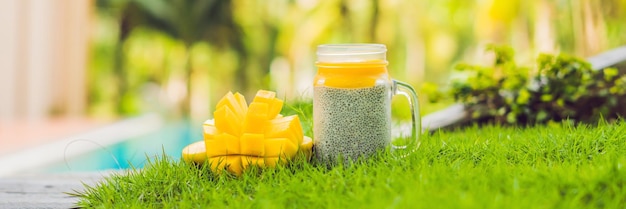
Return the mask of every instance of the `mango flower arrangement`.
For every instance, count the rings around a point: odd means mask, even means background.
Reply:
[[[208,162],[214,172],[219,173],[226,170],[234,174],[239,175],[245,170],[252,165],[260,167],[273,167],[280,163],[286,163],[293,160],[301,151],[306,158],[310,157],[313,143],[311,138],[304,136],[298,115],[282,116],[280,112],[283,106],[283,101],[277,98],[275,92],[259,90],[249,106],[242,94],[229,92],[218,102],[213,120],[208,120],[203,124],[204,140],[193,143],[184,148],[182,152],[183,160],[200,164]]]

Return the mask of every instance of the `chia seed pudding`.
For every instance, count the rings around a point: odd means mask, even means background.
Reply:
[[[385,148],[391,141],[391,92],[387,85],[383,84],[372,87],[351,89],[347,88],[314,87],[314,100],[313,104],[314,124],[314,140],[315,144],[314,151],[316,160],[328,166],[341,162],[342,158],[344,163],[368,157]]]

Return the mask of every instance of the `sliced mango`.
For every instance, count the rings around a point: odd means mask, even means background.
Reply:
[[[269,91],[262,90],[258,91],[254,99],[253,98],[253,103],[264,103],[268,105],[267,118],[268,119],[272,119],[276,117],[280,112],[282,110],[283,102],[282,100],[275,98],[275,92]]]
[[[287,138],[273,138],[271,139],[267,139],[264,141],[265,151],[265,153],[264,151],[266,157],[281,157],[290,158],[294,157],[298,150],[298,145],[294,143],[290,140]]]
[[[240,175],[242,173],[243,169],[241,162],[241,156],[237,155],[235,156],[221,156],[219,157],[209,158],[209,162],[211,167],[214,172],[221,173],[226,167],[226,170],[234,174]]]
[[[228,133],[235,136],[240,136],[241,134],[241,120],[236,119],[235,113],[233,113],[231,109],[227,106],[223,106],[214,112],[215,122],[215,126],[219,131],[223,132]]]
[[[215,127],[214,122],[214,120],[207,120],[203,125],[203,135],[204,139],[212,139],[215,134],[216,136],[219,132],[219,130]]]
[[[237,97],[231,93],[233,92],[228,92],[217,104],[216,108],[218,109],[224,106],[225,106],[229,107],[234,114],[234,115],[238,120],[242,120],[245,113],[244,109],[242,106],[241,102],[245,102],[245,99],[241,100],[236,98]]]
[[[206,149],[207,147],[216,146],[222,146],[213,142],[212,145],[205,145],[206,141],[197,141],[183,148],[182,159],[191,163],[201,164],[205,162],[209,159],[212,167],[218,166],[214,163],[220,162],[220,159],[226,163],[224,156],[214,156],[209,158]],[[272,149],[272,145],[264,144],[266,156],[262,156],[230,155],[227,156],[242,156],[242,163],[244,170],[249,166],[248,164],[258,165],[260,167],[274,167],[280,154],[272,156],[272,154],[276,153],[276,149]],[[302,144],[297,147],[298,153],[302,153],[306,159],[310,159],[312,155],[312,150],[313,142],[310,137],[304,136]],[[279,150],[283,150],[281,143],[275,142],[281,145]],[[271,139],[269,144],[273,144]],[[220,166],[220,168],[224,168],[224,166]],[[264,163],[269,160],[269,163]]]
[[[193,143],[183,149],[183,160],[190,162],[200,163],[209,162],[213,171],[219,173],[225,170],[231,173],[238,175],[253,165],[263,168],[268,167],[273,167],[280,163],[286,163],[298,156],[299,152],[303,153],[307,160],[311,158],[312,140],[308,137],[304,136],[298,115],[284,116],[280,114],[284,102],[277,98],[275,92],[259,90],[252,102],[248,105],[242,94],[229,92],[217,103],[214,119],[205,121],[203,125],[203,135],[204,141]]]
[[[217,135],[216,135],[211,139],[205,140],[206,152],[207,157],[225,156],[230,155],[236,155],[240,153],[240,140],[236,137],[226,133],[222,133]]]
[[[248,105],[246,101],[244,96],[238,93],[235,93],[234,96],[242,110],[243,110],[243,114],[241,115],[245,115],[247,113],[248,109]]]
[[[265,121],[267,121],[268,105],[265,103],[252,102],[250,105],[244,121],[243,128],[244,132],[251,133],[257,133],[262,134],[264,129]]]
[[[272,119],[276,117],[277,117],[282,109],[283,103],[283,101],[278,99],[273,99],[269,104],[268,102],[269,108],[268,115],[268,119]]]
[[[268,123],[265,134],[269,138],[279,138],[284,137],[288,138],[292,140],[294,144],[302,144],[303,133],[300,121],[298,115],[285,116],[287,117],[278,118],[268,121]]]
[[[276,93],[272,91],[262,90],[258,90],[256,94],[254,99],[253,97],[253,102],[258,102],[267,103],[275,98],[276,94]]]
[[[264,141],[264,135],[262,134],[258,134],[246,133],[241,136],[240,140],[241,144],[241,150],[240,154],[242,155],[251,156],[265,156]]]
[[[182,159],[188,162],[192,162],[199,163],[199,164],[204,163],[207,159],[206,149],[204,141],[199,141],[191,144],[185,147],[182,151]]]
[[[245,170],[252,165],[259,166],[257,167],[264,168],[265,166],[265,159],[261,157],[246,156],[242,156],[242,166],[243,170]]]
[[[312,153],[313,141],[310,137],[304,136],[303,139],[302,143],[299,146],[299,151],[304,154],[304,156],[308,161],[312,157]]]

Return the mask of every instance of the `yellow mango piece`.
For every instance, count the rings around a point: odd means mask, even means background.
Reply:
[[[292,115],[288,116],[271,120],[270,120],[266,126],[266,131],[265,133],[267,138],[289,138],[295,144],[302,144],[303,133],[300,121],[298,115]]]
[[[284,141],[283,151],[288,158],[289,159],[293,159],[293,158],[297,153],[299,150],[299,144],[296,144],[291,141],[287,139]]]
[[[257,102],[268,103],[275,98],[276,94],[276,93],[272,91],[262,90],[258,90],[253,100],[253,102]]]
[[[226,148],[226,155],[236,155],[240,153],[240,141],[237,137],[224,133],[223,133],[216,135],[215,140],[219,142],[217,143],[221,143],[221,146],[225,146]]]
[[[286,138],[273,138],[271,139],[266,139],[264,143],[265,143],[265,156],[268,157],[281,157],[289,159],[293,158],[296,154],[298,150],[298,145],[293,143],[292,141]]]
[[[240,136],[241,134],[241,120],[239,120],[228,106],[223,106],[214,112],[215,122],[215,127],[222,132],[228,133],[235,136]]]
[[[225,106],[230,108],[233,113],[238,120],[242,120],[245,115],[245,113],[243,110],[239,101],[232,93],[233,92],[228,92],[225,96],[221,98],[219,102],[217,103],[216,108],[217,109],[221,108]]]
[[[244,133],[253,133],[262,134],[264,130],[266,124],[267,118],[268,106],[266,103],[252,102],[249,107],[243,126]]]
[[[195,163],[200,164],[204,163],[207,159],[206,149],[204,141],[199,141],[188,145],[182,150],[182,159],[187,162],[191,162]]]
[[[228,168],[227,169],[228,171],[237,175],[240,175],[243,171],[241,156],[227,156],[227,164]]]
[[[236,137],[226,133],[220,133],[222,134],[215,135],[213,139],[205,140],[206,154],[209,158],[217,156],[236,155],[240,154],[240,140]]]
[[[220,173],[226,168],[227,171],[234,174],[239,175],[243,172],[243,168],[241,162],[241,156],[222,156],[218,157],[214,157],[210,158],[209,159],[210,166],[213,171],[217,173]]]
[[[226,164],[226,156],[222,156],[218,157],[212,157],[208,159],[208,163],[210,164],[211,170],[217,173],[221,173],[221,172],[224,168]]]
[[[226,149],[227,151],[226,147],[222,146],[223,144],[215,140],[205,140],[205,145],[206,153],[207,157],[211,158],[217,156],[225,156],[227,152]]]
[[[264,134],[259,134],[245,133],[241,136],[240,141],[240,146],[241,150],[240,154],[242,155],[253,156],[259,156],[261,157],[265,155],[264,142]]]
[[[303,139],[302,143],[299,146],[299,152],[302,152],[307,160],[309,160],[312,156],[312,151],[313,141],[310,137],[304,136]]]
[[[277,117],[282,109],[283,105],[283,101],[279,99],[274,99],[269,103],[268,118],[266,119],[272,119]]]
[[[238,93],[235,93],[234,96],[243,111],[244,117],[248,110],[248,105],[246,101],[244,96]]]
[[[275,118],[279,114],[282,109],[283,105],[283,101],[277,98],[275,98],[276,94],[275,92],[263,90],[259,90],[253,100],[253,102],[265,103],[269,105],[268,106],[267,119],[271,119]]]
[[[269,139],[283,138],[287,140],[292,144],[296,145],[298,144],[298,140],[295,138],[297,137],[295,133],[289,129],[285,127],[284,131],[280,132],[275,132],[274,134],[270,135],[266,135],[266,138]]]
[[[254,165],[258,166],[262,168],[265,166],[265,161],[263,157],[259,157],[247,156],[243,155],[241,159],[242,161],[242,166],[243,170],[246,170],[249,166]]]
[[[214,136],[215,135],[219,133],[219,130],[215,127],[214,122],[213,120],[207,120],[203,125],[203,137],[205,140],[210,139],[212,139]]]
[[[266,140],[270,142],[266,144],[265,148],[271,147],[265,151],[265,156],[259,156],[259,157],[243,155],[234,155],[216,156],[208,158],[208,161],[213,171],[217,173],[221,173],[228,166],[227,172],[228,171],[234,174],[239,175],[251,165],[256,165],[262,167],[274,167],[279,163],[288,163],[287,154],[283,153],[278,156],[271,156],[271,152],[278,153],[282,152],[283,142],[289,146],[289,140],[283,139],[276,140],[276,139]],[[310,137],[305,136],[303,139],[303,143],[299,145],[298,152],[303,152],[305,159],[311,159],[313,142]],[[204,163],[207,155],[201,148],[197,149],[189,149],[185,148],[182,152],[186,152],[184,156],[189,156],[189,154],[193,154],[199,158],[193,158],[193,162],[200,163]],[[188,157],[184,157],[189,163],[192,159]],[[199,160],[200,156],[205,156],[203,160]],[[275,147],[280,147],[279,151],[276,151]],[[275,143],[279,145],[268,145],[268,144]],[[239,156],[241,161],[236,161]],[[287,148],[287,150],[293,149],[294,148]],[[201,141],[197,144],[200,144],[204,141]]]

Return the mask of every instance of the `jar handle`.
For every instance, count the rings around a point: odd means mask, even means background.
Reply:
[[[393,95],[402,95],[406,97],[408,101],[410,107],[412,124],[411,129],[411,140],[403,145],[397,145],[391,144],[391,151],[405,150],[408,151],[399,156],[404,157],[409,154],[415,151],[421,144],[420,139],[421,131],[421,120],[419,108],[419,103],[417,94],[413,87],[408,84],[394,79],[393,82],[392,91]]]

